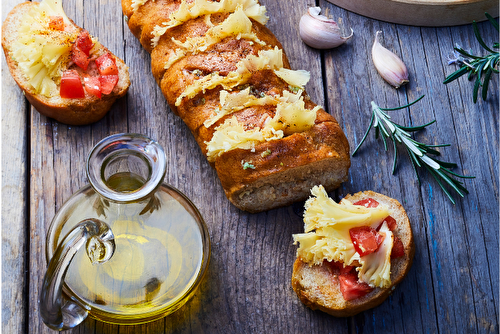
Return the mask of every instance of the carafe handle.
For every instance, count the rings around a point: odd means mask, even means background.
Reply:
[[[97,219],[86,219],[75,226],[66,236],[58,246],[52,258],[49,263],[44,279],[39,298],[40,314],[45,324],[52,329],[61,331],[75,327],[85,320],[89,311],[89,307],[82,305],[74,300],[64,300],[62,293],[63,285],[68,268],[73,258],[79,249],[85,244],[88,257],[92,263],[103,263],[109,260],[113,255],[115,248],[114,237],[112,232],[108,225]]]

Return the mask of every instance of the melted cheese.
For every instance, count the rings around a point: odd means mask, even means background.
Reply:
[[[49,97],[54,96],[59,94],[56,83],[58,82],[70,59],[70,54],[73,42],[77,36],[77,31],[62,31],[54,30],[49,28],[50,16],[62,16],[65,25],[72,25],[69,19],[65,14],[60,1],[48,0],[44,0],[37,6],[32,6],[24,16],[18,30],[18,37],[11,47],[10,51],[10,55],[14,61],[16,61],[20,69],[36,93]]]
[[[351,265],[354,261],[358,261],[360,265],[357,269],[361,280],[373,286],[386,287],[390,284],[390,255],[393,243],[393,236],[385,223],[382,231],[385,235],[384,242],[376,252],[362,257],[357,253],[350,239],[349,230],[354,227],[365,226],[376,228],[389,214],[387,207],[380,205],[376,208],[366,208],[362,206],[356,206],[345,200],[338,204],[329,198],[323,186],[315,186],[311,191],[314,197],[309,198],[305,203],[304,224],[305,233],[293,235],[294,243],[300,243],[296,253],[302,260],[312,265],[321,265],[324,260],[341,262],[346,266]]]
[[[238,122],[235,116],[228,119],[221,125],[217,129],[210,142],[207,143],[207,155],[208,161],[213,162],[217,156],[219,156],[223,153],[237,148],[246,149],[253,149],[256,144],[264,141],[275,140],[283,137],[283,131],[277,131],[271,128],[266,128],[262,130],[259,128],[249,130],[245,130],[244,125]]]
[[[299,90],[297,94],[293,94],[288,91],[284,91],[282,96],[273,96],[265,94],[261,97],[257,97],[251,94],[251,88],[249,87],[241,91],[234,93],[230,93],[224,89],[220,93],[220,101],[221,107],[216,110],[216,114],[204,122],[204,126],[207,128],[214,124],[220,119],[227,115],[245,108],[253,106],[276,105],[280,103],[293,103],[300,100],[303,91]]]
[[[186,56],[188,54],[194,54],[205,51],[211,46],[230,36],[236,36],[237,39],[243,38],[264,45],[266,44],[259,40],[254,32],[252,32],[252,23],[245,13],[242,6],[240,4],[235,11],[235,12],[230,15],[220,24],[212,27],[201,37],[187,38],[185,42],[182,43],[174,39],[172,39],[176,45],[180,47],[168,60],[164,67],[167,70],[172,64]]]
[[[154,36],[151,42],[153,47],[157,45],[162,35],[164,35],[168,29],[180,25],[189,20],[209,14],[220,13],[233,13],[239,5],[241,5],[246,16],[255,20],[264,25],[267,23],[266,8],[260,5],[257,0],[222,0],[218,2],[207,0],[195,0],[189,3],[185,0],[183,0],[177,10],[169,15],[169,21],[160,26],[155,26],[153,33]]]
[[[212,73],[197,80],[193,84],[189,85],[177,99],[175,105],[178,106],[181,104],[183,97],[192,98],[202,91],[203,93],[208,89],[213,89],[220,84],[225,90],[230,90],[235,87],[246,83],[253,73],[265,69],[270,69],[275,71],[283,69],[283,53],[277,46],[273,49],[269,50],[263,50],[259,51],[258,56],[253,55],[249,55],[245,58],[239,61],[236,66],[238,70],[229,72],[227,76],[221,76],[216,72]],[[297,80],[290,80],[289,84],[295,87],[302,88]],[[296,76],[288,75],[288,78],[292,78],[303,77],[299,74]],[[308,82],[301,79],[300,82],[304,84]],[[300,72],[294,71],[288,70],[292,72]]]
[[[138,8],[146,3],[149,0],[132,0],[132,4],[131,6],[134,12],[137,11]],[[156,0],[152,0],[153,2]]]

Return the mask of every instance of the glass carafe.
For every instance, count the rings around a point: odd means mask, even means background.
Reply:
[[[40,307],[42,318],[49,327],[60,330],[74,327],[89,315],[104,322],[120,324],[138,324],[154,320],[169,314],[181,307],[194,293],[202,278],[208,265],[210,249],[208,230],[201,215],[191,201],[176,189],[163,182],[166,168],[166,158],[162,147],[153,140],[139,134],[119,134],[105,138],[94,147],[87,160],[87,174],[90,184],[85,186],[72,196],[56,214],[47,234],[46,253],[49,264],[40,295]]]

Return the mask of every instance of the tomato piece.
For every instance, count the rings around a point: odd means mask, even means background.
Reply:
[[[113,90],[117,83],[119,79],[118,75],[104,75],[99,77],[100,82],[101,86],[101,92],[104,94],[110,94]]]
[[[393,247],[391,253],[391,258],[396,258],[404,256],[404,246],[400,238],[394,235]]]
[[[74,63],[79,67],[86,71],[90,62],[90,59],[86,53],[84,52],[78,47],[74,45],[72,49],[71,58]]]
[[[64,31],[64,26],[65,28],[63,17],[61,16],[50,16],[49,19],[49,28],[55,30]]]
[[[349,271],[342,273],[338,276],[340,287],[341,292],[345,300],[349,301],[363,296],[372,291],[375,288],[370,287],[366,282],[359,281],[357,271],[356,273],[355,267],[351,267]],[[348,267],[344,268],[347,269]]]
[[[383,222],[386,222],[388,227],[390,231],[394,231],[397,227],[397,221],[391,216],[387,216],[382,223],[383,225]]]
[[[397,221],[391,216],[387,216],[377,228],[376,230],[379,231],[382,226],[384,222],[386,222],[388,227],[390,231],[394,231],[397,227]]]
[[[74,70],[69,70],[64,72],[61,78],[60,91],[60,96],[63,98],[84,98],[85,94],[78,72]]]
[[[353,203],[354,205],[358,205],[363,206],[367,208],[374,208],[378,206],[379,204],[377,201],[371,198],[367,198]]]
[[[85,77],[84,80],[85,90],[90,94],[97,97],[97,98],[101,98],[101,87],[100,78],[98,77]]]
[[[350,237],[355,249],[361,257],[372,253],[376,251],[384,239],[384,237],[380,234],[373,228],[369,226],[361,226],[359,227],[351,228],[349,231]]]
[[[99,73],[103,76],[106,75],[119,75],[118,68],[114,59],[111,55],[110,53],[105,53],[96,59],[95,61],[97,65]]]
[[[75,45],[88,56],[89,56],[91,50],[94,44],[87,30],[83,29],[77,38]]]

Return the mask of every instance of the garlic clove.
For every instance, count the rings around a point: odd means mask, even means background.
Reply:
[[[379,34],[382,31],[377,31],[374,43],[372,47],[372,59],[376,69],[383,79],[397,89],[401,86],[409,82],[408,77],[408,71],[404,63],[398,56],[381,45],[379,41]]]
[[[337,22],[323,15],[320,15],[321,11],[321,7],[310,7],[306,13],[301,18],[299,24],[299,30],[301,39],[309,46],[318,49],[328,49],[337,47],[343,44],[354,35],[351,28],[351,35],[343,37]]]

